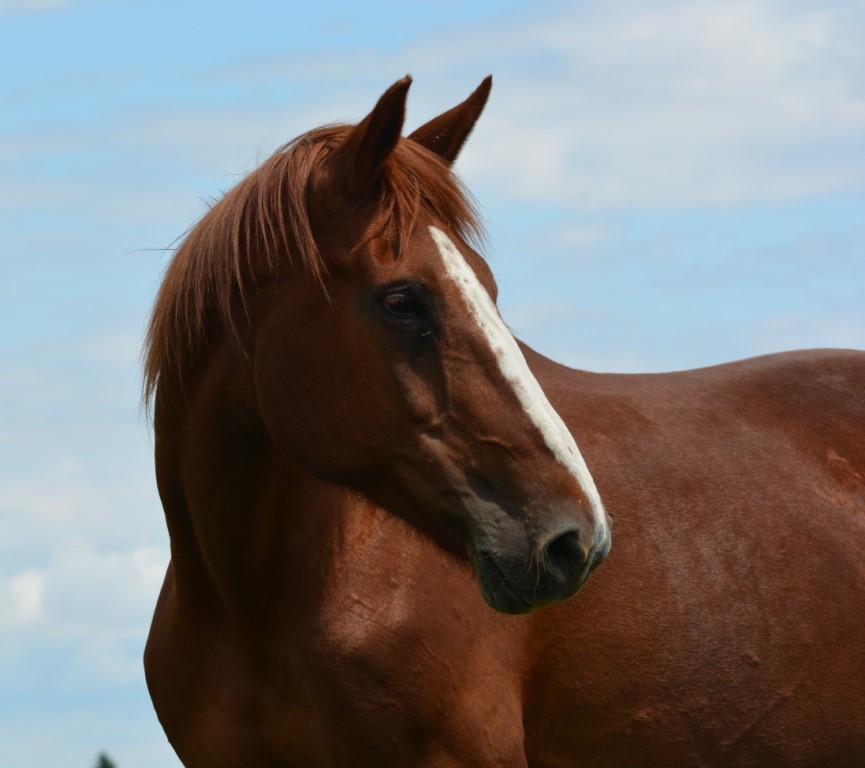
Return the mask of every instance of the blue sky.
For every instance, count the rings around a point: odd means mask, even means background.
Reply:
[[[0,313],[0,764],[7,766],[91,765],[104,749],[124,768],[177,766],[149,705],[139,660],[167,556],[167,541],[152,477],[150,436],[139,406],[139,350],[147,314],[171,245],[220,193],[293,135],[325,122],[360,119],[389,84],[409,71],[414,77],[408,120],[410,129],[465,97],[488,72],[496,78],[488,109],[457,165],[487,219],[490,260],[500,280],[503,314],[515,332],[542,351],[571,365],[598,370],[653,371],[699,366],[789,348],[865,344],[865,3],[740,0],[420,3],[309,3],[297,14],[289,4],[257,0],[247,3],[71,0],[0,0]]]

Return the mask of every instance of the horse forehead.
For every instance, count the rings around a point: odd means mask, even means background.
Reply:
[[[447,268],[446,257],[434,236],[433,231],[439,232],[446,236],[449,243],[454,248],[464,264],[472,273],[495,303],[497,295],[497,285],[492,271],[485,259],[472,248],[468,246],[447,229],[433,225],[423,227],[422,239],[424,256],[435,266],[443,280],[450,285],[455,284]]]

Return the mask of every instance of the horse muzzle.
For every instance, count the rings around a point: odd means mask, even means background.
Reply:
[[[610,550],[610,536],[607,530],[596,532],[589,547],[581,543],[580,529],[575,523],[565,523],[536,543],[514,549],[503,546],[489,546],[471,549],[471,553],[483,597],[492,608],[507,614],[523,614],[551,603],[563,601],[577,594],[585,584],[592,570],[602,562]]]

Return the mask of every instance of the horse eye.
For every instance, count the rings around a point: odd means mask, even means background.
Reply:
[[[387,310],[396,315],[405,318],[413,316],[417,314],[417,307],[416,303],[412,297],[404,293],[392,293],[383,298],[383,304]]]

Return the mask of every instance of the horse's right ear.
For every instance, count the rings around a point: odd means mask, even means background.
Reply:
[[[322,169],[330,182],[340,185],[351,196],[361,196],[374,186],[383,165],[396,146],[400,137],[405,117],[405,108],[407,93],[412,81],[408,75],[392,85],[381,97],[372,111],[357,125],[353,128],[345,139],[324,161]]]

